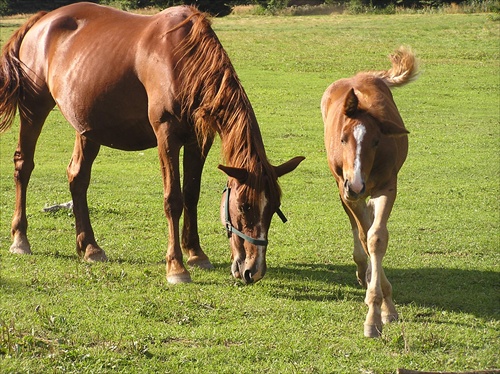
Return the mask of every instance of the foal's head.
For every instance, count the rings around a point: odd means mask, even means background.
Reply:
[[[229,178],[221,200],[221,220],[226,229],[230,240],[232,265],[231,270],[234,277],[240,279],[246,284],[258,281],[265,275],[267,268],[266,261],[267,239],[272,217],[276,211],[284,219],[280,210],[280,190],[277,182],[277,178],[295,169],[304,158],[297,157],[277,167],[271,166],[272,170],[271,174],[250,172],[245,169],[219,165],[219,168],[227,174]]]
[[[342,160],[342,169],[338,174],[343,176],[343,184],[341,187],[341,192],[346,200],[356,200],[366,197],[369,192],[366,190],[368,179],[372,173],[377,155],[379,164],[383,162],[382,157],[384,157],[383,147],[388,145],[389,138],[406,135],[408,132],[404,127],[388,118],[379,118],[371,112],[361,107],[358,98],[354,89],[350,89],[346,96],[344,103],[344,109],[345,119],[341,131],[340,136]]]

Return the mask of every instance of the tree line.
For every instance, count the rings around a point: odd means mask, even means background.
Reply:
[[[124,9],[136,9],[152,7],[161,8],[184,4],[187,5],[195,5],[201,10],[216,16],[224,16],[230,13],[232,6],[239,5],[249,5],[253,4],[258,5],[265,9],[278,9],[285,8],[289,6],[312,5],[329,4],[348,5],[352,3],[356,3],[356,5],[363,5],[383,8],[388,6],[415,7],[438,7],[445,4],[453,3],[457,4],[480,0],[86,0],[97,4],[109,5]],[[0,15],[4,15],[26,13],[33,13],[42,10],[52,10],[62,6],[74,3],[81,2],[81,0],[0,0]]]

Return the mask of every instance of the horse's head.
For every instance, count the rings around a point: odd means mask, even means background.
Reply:
[[[346,96],[344,103],[344,121],[341,131],[340,136],[342,159],[342,169],[340,174],[343,178],[343,185],[339,186],[344,198],[348,200],[356,200],[364,197],[370,192],[365,190],[370,175],[374,166],[375,157],[379,150],[379,146],[384,146],[389,138],[405,135],[409,133],[403,126],[388,118],[377,118],[374,114],[360,106],[359,100],[354,89],[350,89]]]
[[[240,279],[246,284],[256,282],[264,276],[267,268],[266,263],[266,251],[268,242],[267,238],[272,216],[277,212],[283,220],[285,219],[280,210],[280,191],[277,182],[277,178],[294,170],[304,158],[297,157],[281,165],[274,168],[274,176],[251,173],[245,169],[219,165],[219,168],[227,174],[229,178],[221,199],[221,220],[227,231],[230,240],[232,265],[231,270],[234,277]],[[276,178],[274,181],[269,178]]]

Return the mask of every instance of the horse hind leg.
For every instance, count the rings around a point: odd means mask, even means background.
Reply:
[[[184,173],[183,182],[184,218],[182,232],[182,247],[184,252],[188,254],[187,265],[194,266],[204,269],[212,269],[213,267],[208,257],[201,248],[198,231],[197,214],[197,209],[200,193],[201,176],[206,156],[211,146],[212,142],[210,139],[201,149],[196,138],[194,141],[184,146],[183,164]]]
[[[381,284],[383,297],[381,311],[382,319],[382,323],[385,324],[399,320],[399,316],[393,301],[392,296],[392,287],[382,268],[382,275]]]
[[[32,254],[31,247],[27,237],[27,232],[28,224],[26,212],[27,188],[31,174],[34,168],[34,153],[36,142],[40,133],[41,125],[37,132],[33,131],[29,133],[24,131],[25,127],[21,126],[20,135],[18,145],[14,154],[14,175],[16,195],[15,208],[12,220],[11,229],[12,244],[10,248],[10,252],[16,254]]]
[[[374,211],[375,207],[374,206],[374,200],[373,200],[369,198],[366,205],[366,209],[365,213],[366,213],[368,227],[370,227],[373,225],[375,212]],[[366,284],[365,288],[367,288],[367,286],[370,282],[371,280],[372,270],[372,266],[371,261],[369,261],[365,275],[365,284]]]
[[[100,145],[77,133],[72,157],[67,169],[68,180],[73,202],[73,210],[75,218],[76,228],[76,245],[77,253],[85,260],[91,262],[107,260],[105,252],[97,245],[92,227],[90,221],[87,199],[87,192],[90,181],[91,169],[93,163],[100,149]]]
[[[31,247],[27,237],[28,222],[26,213],[27,191],[28,184],[33,170],[35,166],[34,159],[35,147],[45,121],[50,111],[55,104],[51,99],[45,101],[41,98],[37,99],[36,105],[30,102],[31,96],[26,93],[24,97],[25,102],[19,103],[20,127],[18,144],[13,158],[14,164],[14,176],[16,195],[15,208],[12,220],[11,229],[12,244],[10,248],[10,252],[16,254],[32,254]]]

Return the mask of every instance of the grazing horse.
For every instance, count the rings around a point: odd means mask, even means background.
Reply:
[[[397,175],[407,156],[408,148],[407,132],[392,96],[390,88],[404,85],[416,77],[418,73],[417,61],[413,53],[408,49],[401,47],[391,56],[392,68],[387,71],[361,72],[353,77],[336,81],[327,88],[321,100],[321,108],[324,125],[324,138],[329,166],[338,186],[341,201],[350,221],[354,239],[354,249],[353,256],[357,266],[357,277],[360,284],[367,288],[365,302],[369,308],[364,327],[365,336],[376,337],[381,334],[383,324],[397,319],[398,315],[392,300],[392,288],[383,271],[382,262],[388,243],[387,222],[396,197],[397,183]]]
[[[293,170],[304,158],[299,156],[277,167],[269,164],[254,111],[229,59],[204,14],[192,7],[172,7],[152,16],[136,15],[89,3],[76,3],[48,13],[41,11],[28,20],[10,39],[3,48],[0,60],[0,131],[5,131],[11,124],[18,107],[20,116],[20,137],[14,156],[15,171],[16,201],[12,224],[12,253],[31,254],[27,235],[26,190],[34,164],[35,146],[45,120],[55,104],[76,131],[74,150],[67,171],[76,224],[76,252],[87,261],[103,261],[108,258],[96,242],[89,218],[87,195],[92,165],[102,145],[127,151],[157,147],[164,186],[164,209],[169,229],[166,269],[167,280],[171,283],[190,282],[191,276],[183,263],[182,250],[188,255],[187,265],[210,269],[212,265],[200,246],[197,218],[201,174],[205,159],[216,134],[220,135],[225,166],[219,166],[229,177],[221,208],[228,211],[228,228],[256,241],[247,240],[238,235],[231,235],[232,274],[247,283],[255,282],[265,275],[267,237],[272,215],[279,210],[281,193],[277,178]],[[180,178],[180,149],[184,147],[182,189]],[[179,222],[182,212],[184,219],[181,233]]]

